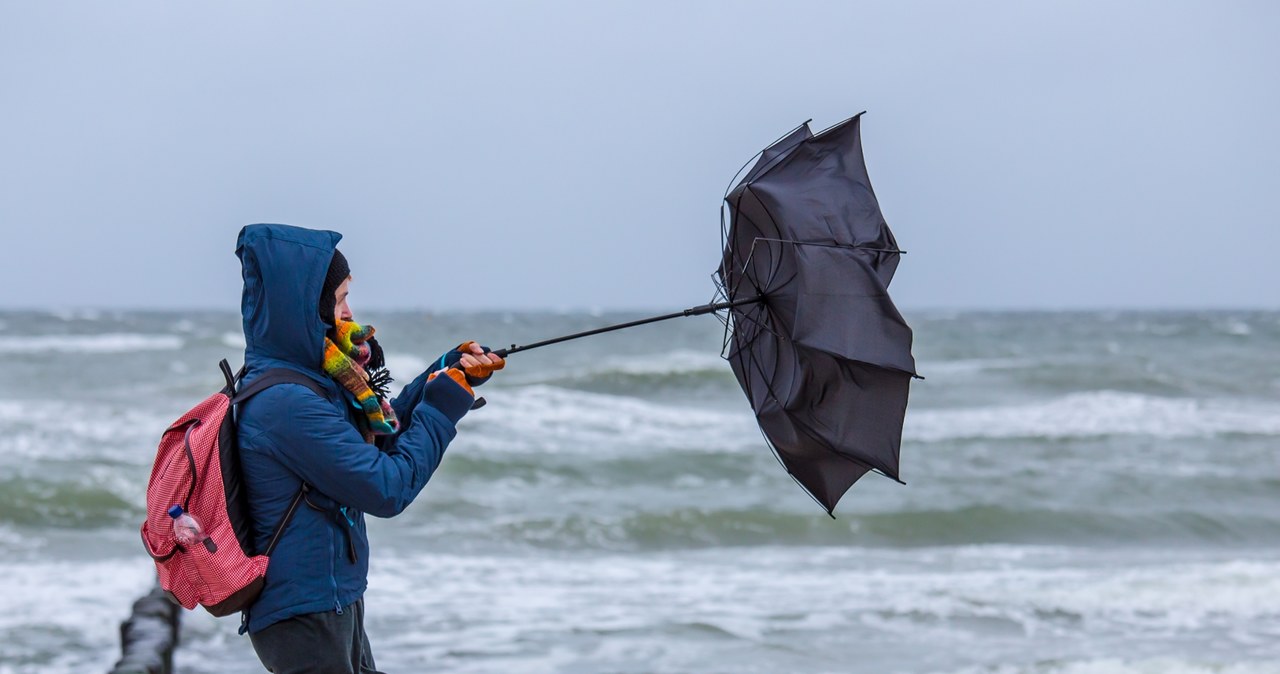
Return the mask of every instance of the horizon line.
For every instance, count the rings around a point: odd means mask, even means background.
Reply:
[[[899,311],[907,313],[1063,313],[1240,311],[1261,312],[1280,312],[1280,304],[1270,306],[1246,304],[1216,304],[1088,305],[1082,304],[1049,306],[1009,305],[913,306],[899,307]],[[650,306],[617,306],[611,307],[584,305],[521,307],[482,307],[466,308],[446,305],[433,307],[418,306],[396,307],[361,306],[361,309],[374,313],[457,313],[471,315],[517,313],[574,313],[593,314],[616,313],[639,314],[679,311],[684,308]],[[64,305],[60,306],[0,305],[0,312],[10,313],[25,312],[51,314],[85,312],[174,313],[189,312],[240,313],[239,307],[229,308],[200,305],[179,306],[165,305]]]

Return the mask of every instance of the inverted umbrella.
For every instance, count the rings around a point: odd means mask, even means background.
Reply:
[[[866,472],[877,471],[899,481],[899,450],[910,379],[917,375],[910,351],[912,333],[886,293],[901,252],[881,214],[864,165],[858,115],[814,136],[806,123],[762,151],[757,162],[725,197],[730,220],[722,229],[724,252],[716,277],[720,302],[497,351],[501,356],[592,335],[678,317],[725,312],[725,355],[751,404],[766,440],[785,468],[830,514],[843,494]]]
[[[726,326],[727,359],[754,409],[764,435],[788,472],[830,513],[849,486],[871,469],[899,480],[899,450],[910,380],[915,374],[911,332],[886,292],[901,253],[885,222],[867,176],[860,143],[860,115],[812,137],[806,123],[762,153],[759,162],[725,198],[730,217],[724,232],[724,255],[716,277],[721,294],[732,304]],[[754,296],[759,302],[737,303]]]

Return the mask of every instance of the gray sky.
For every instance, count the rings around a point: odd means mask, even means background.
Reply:
[[[866,159],[884,212],[906,255],[890,290],[903,308],[1280,307],[1280,121],[1280,3],[1268,2],[368,2],[56,2],[0,0],[0,214],[8,272],[0,307],[93,307],[238,308],[240,281],[233,243],[242,224],[267,221],[339,230],[356,277],[352,306],[384,308],[619,308],[673,310],[708,301],[719,254],[719,200],[732,174],[758,149],[806,118],[822,128],[863,110]]]

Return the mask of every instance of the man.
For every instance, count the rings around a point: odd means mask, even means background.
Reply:
[[[463,368],[435,366],[412,381],[393,402],[384,400],[385,380],[377,374],[382,358],[371,328],[354,323],[347,297],[352,280],[345,257],[336,249],[340,234],[280,225],[251,225],[241,230],[236,251],[243,268],[242,318],[246,342],[246,385],[270,368],[289,368],[316,380],[326,395],[294,383],[274,385],[246,402],[238,411],[237,425],[243,473],[258,550],[264,550],[300,489],[306,498],[282,531],[268,568],[263,592],[245,616],[245,626],[261,662],[270,672],[376,673],[363,625],[363,594],[367,586],[368,546],[364,514],[389,518],[406,509],[438,467],[458,421],[473,405],[472,386],[480,385],[505,362],[470,341],[442,358]]]

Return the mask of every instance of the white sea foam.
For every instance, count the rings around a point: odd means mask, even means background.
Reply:
[[[510,389],[487,389],[482,392],[502,413],[489,415],[483,411],[467,416],[464,422],[480,432],[471,437],[482,447],[543,452],[598,452],[610,447],[685,448],[731,451],[759,447],[760,437],[749,411],[730,413],[690,407],[658,404],[629,397],[577,391],[542,385]]]
[[[400,546],[378,545],[367,596],[368,626],[383,670],[417,671],[417,663],[430,662],[443,671],[631,671],[625,644],[653,657],[644,672],[696,671],[709,652],[724,649],[723,671],[838,671],[848,634],[859,633],[865,671],[922,671],[901,644],[925,644],[959,662],[987,664],[930,670],[939,674],[1274,674],[1263,660],[1280,631],[1280,563],[1261,555],[1248,560],[1164,552],[1134,555],[1010,546],[884,550],[760,547],[646,554],[509,557],[413,551]],[[104,671],[118,653],[117,624],[152,581],[151,565],[143,557],[0,563],[8,588],[0,597],[0,672],[23,671],[16,663],[41,660],[47,672]],[[178,668],[189,673],[250,671],[256,661],[247,640],[236,635],[238,621],[185,612]],[[1052,644],[1057,657],[1013,665],[988,649],[1011,639],[1030,650]],[[1159,655],[1132,653],[1125,638],[1159,649]]]
[[[57,401],[25,400],[20,401],[0,400],[0,466],[15,461],[47,458],[61,460],[86,459],[98,460],[109,459],[124,460],[130,463],[151,461],[148,455],[163,430],[174,420],[154,410],[149,410]]]
[[[1017,358],[975,358],[944,361],[921,361],[917,363],[918,371],[930,378],[935,378],[941,376],[953,376],[958,378],[983,372],[1024,369],[1037,366],[1036,360]]]
[[[120,655],[118,623],[127,617],[133,600],[145,593],[153,582],[155,568],[143,556],[139,558],[97,560],[87,558],[76,561],[47,560],[39,564],[0,562],[0,575],[5,578],[5,591],[0,594],[0,633],[7,635],[0,646],[0,673],[37,671],[53,674],[106,671]]]
[[[86,321],[96,321],[101,319],[103,315],[101,311],[92,309],[60,309],[49,311],[49,315],[65,322],[81,320]]]
[[[1113,658],[1109,659],[1091,659],[1069,662],[1036,663],[1021,665],[997,665],[989,667],[966,667],[961,669],[938,671],[931,674],[1280,674],[1280,666],[1268,660],[1250,662],[1224,663],[1201,662],[1166,658],[1131,660]]]
[[[426,360],[414,355],[386,352],[384,356],[387,369],[391,374],[394,380],[390,387],[390,393],[392,398],[398,395],[404,387],[411,382],[427,368],[428,364]]]
[[[571,372],[559,371],[529,372],[516,368],[502,375],[502,381],[520,385],[543,384],[568,381],[579,382],[602,376],[619,375],[642,377],[658,377],[670,375],[720,373],[731,374],[730,365],[715,352],[706,352],[686,350],[676,350],[667,353],[638,356],[625,356],[617,355],[595,358],[576,366]]]
[[[388,370],[395,379],[399,387],[409,383],[428,367],[428,361],[416,355],[390,352],[385,352],[384,356]]]
[[[614,357],[604,358],[592,364],[587,373],[610,372],[617,372],[634,375],[662,375],[694,372],[719,371],[730,372],[730,364],[715,353],[709,353],[701,351],[676,350],[667,353],[628,358]]]
[[[961,409],[908,410],[903,437],[918,441],[936,441],[970,438],[1074,438],[1114,435],[1143,435],[1166,438],[1211,436],[1228,433],[1280,435],[1280,406],[1258,402],[1205,401],[1162,397],[1112,391],[1097,391],[1074,394],[1041,403]]]
[[[1214,325],[1220,331],[1233,336],[1249,336],[1253,331],[1250,325],[1243,320],[1236,318],[1231,318]]]
[[[951,557],[948,551],[864,551],[855,549],[744,548],[735,551],[521,558],[432,554],[399,555],[382,549],[375,562],[366,599],[371,633],[376,633],[379,664],[389,671],[412,671],[414,662],[430,662],[447,671],[630,671],[626,653],[609,647],[630,644],[653,658],[642,671],[697,671],[711,650],[725,652],[720,671],[842,671],[848,634],[859,634],[860,671],[920,671],[916,652],[901,649],[915,644],[954,661],[988,663],[971,669],[935,670],[955,674],[1152,674],[1162,672],[1255,674],[1280,625],[1280,562],[1225,559],[1175,562],[1113,558],[1097,563],[1079,555],[1028,551],[1020,566],[1009,567],[1007,550],[991,559]],[[1024,653],[1052,646],[1057,658],[1013,666],[990,647],[1014,641]],[[234,625],[201,626],[188,663],[200,652],[214,653],[215,631],[232,632]],[[1162,655],[1135,656],[1118,634],[1156,646]],[[922,564],[920,552],[937,562]]]
[[[226,346],[238,349],[243,349],[247,347],[247,343],[242,333],[238,332],[227,332],[222,334],[220,340]]]
[[[44,335],[28,337],[0,337],[0,353],[24,354],[54,352],[61,353],[114,353],[161,350],[177,350],[183,347],[184,341],[176,335],[155,335],[120,333],[110,333],[91,335]]]

